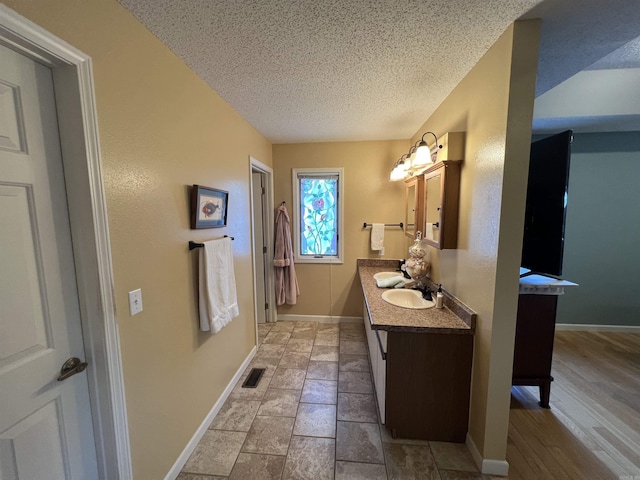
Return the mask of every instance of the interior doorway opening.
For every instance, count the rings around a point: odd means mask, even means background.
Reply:
[[[260,323],[270,323],[276,321],[275,289],[273,274],[273,232],[274,218],[273,195],[273,170],[266,165],[250,156],[251,176],[251,207],[252,229],[254,287],[254,296],[256,327]]]

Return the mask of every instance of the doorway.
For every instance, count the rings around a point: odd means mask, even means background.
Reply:
[[[256,324],[269,323],[276,321],[275,292],[272,263],[273,265],[273,226],[274,222],[273,201],[273,172],[271,168],[250,156],[251,178],[251,206],[253,257],[255,314]]]

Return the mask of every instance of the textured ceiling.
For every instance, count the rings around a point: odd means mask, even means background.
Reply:
[[[271,142],[282,143],[410,138],[508,26],[519,17],[543,19],[538,94],[546,91],[637,37],[640,9],[636,0],[354,0],[120,0],[141,22]]]
[[[247,120],[273,143],[410,138],[427,118],[510,24],[541,0],[428,0],[140,0],[121,0],[122,4]]]

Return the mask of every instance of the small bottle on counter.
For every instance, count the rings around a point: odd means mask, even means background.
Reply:
[[[443,303],[444,297],[441,284],[439,284],[436,296],[436,308],[441,309],[443,308]]]

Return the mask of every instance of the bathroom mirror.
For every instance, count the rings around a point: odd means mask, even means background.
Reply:
[[[440,238],[440,228],[441,218],[440,220],[442,183],[443,175],[440,173],[431,177],[426,182],[426,189],[424,238],[439,244]]]
[[[423,240],[428,244],[440,249],[453,249],[457,247],[458,211],[460,180],[460,168],[462,160],[444,160],[437,163],[425,171],[423,178],[424,190],[423,194],[424,202],[424,221]]]
[[[405,209],[405,235],[414,239],[416,231],[420,229],[417,225],[421,224],[422,214],[421,203],[422,205],[422,193],[421,188],[423,181],[423,177],[419,176],[417,177],[411,177],[405,181],[406,188]]]

